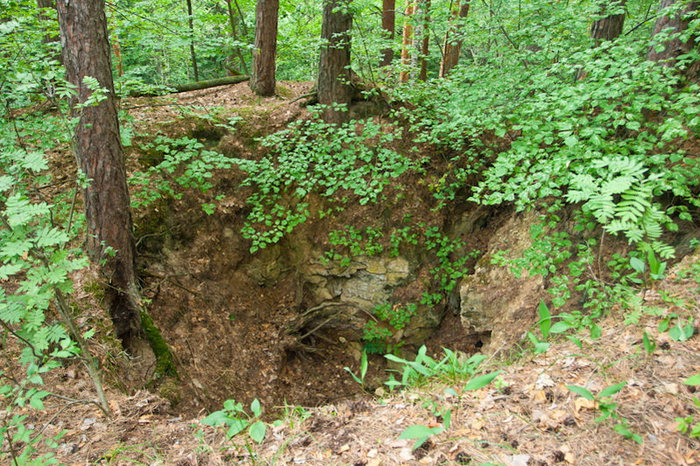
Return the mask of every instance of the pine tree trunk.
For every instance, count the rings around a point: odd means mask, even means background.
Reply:
[[[448,75],[451,69],[458,64],[461,51],[462,42],[461,38],[456,40],[451,37],[459,32],[461,28],[460,21],[467,17],[470,9],[470,0],[466,0],[462,5],[458,0],[454,3],[454,8],[452,13],[453,17],[451,24],[446,33],[443,45],[443,57],[440,70],[440,77],[444,77]]]
[[[626,0],[621,0],[612,3],[610,6],[602,5],[600,13],[601,17],[593,22],[591,29],[591,36],[595,41],[597,47],[604,41],[611,41],[617,38],[621,35],[624,25],[625,16],[624,9]],[[615,14],[604,16],[609,11],[616,11]],[[621,12],[617,11],[624,10]]]
[[[395,0],[383,0],[382,21],[382,28],[387,39],[393,40],[395,35]],[[390,65],[393,59],[394,51],[393,53],[393,48],[387,48],[382,50],[382,58],[380,64],[383,67]]]
[[[276,82],[275,77],[276,55],[279,0],[257,0],[256,12],[255,46],[253,54],[253,61],[250,84],[251,89],[257,94],[263,96],[273,96],[275,93],[275,88]]]
[[[246,61],[240,46],[235,46],[236,56],[238,58],[240,66],[238,70],[234,70],[232,66],[234,56],[230,56],[228,59],[230,65],[225,67],[231,75],[246,74],[248,70]],[[230,33],[231,37],[234,41],[238,41],[239,39],[237,32],[236,21],[233,9],[232,0],[226,0],[229,22],[231,30]],[[244,23],[242,23],[242,27],[245,27]]]
[[[198,67],[195,49],[194,42],[194,30],[193,13],[192,4],[191,0],[186,0],[188,13],[188,20],[191,37],[190,40],[190,51],[193,69],[194,77],[194,81],[199,81],[199,76]]]
[[[85,77],[95,78],[101,88],[106,89],[106,98],[95,105],[88,105],[74,111],[79,119],[75,132],[75,150],[79,166],[89,181],[84,192],[87,227],[87,252],[92,261],[102,265],[102,272],[108,283],[106,290],[110,312],[117,334],[127,348],[142,336],[140,317],[137,297],[135,267],[135,245],[132,230],[132,223],[112,75],[110,52],[107,34],[104,0],[57,0],[57,6],[67,79],[77,88],[77,94],[72,100],[72,107],[85,102],[93,93],[84,82]]]
[[[335,109],[332,104],[343,104],[347,107],[351,102],[353,92],[350,80],[351,37],[350,32],[352,25],[352,16],[349,10],[350,0],[325,0],[323,11],[322,36],[323,43],[321,49],[317,87],[319,104],[327,106],[323,111],[322,118],[329,123],[342,123],[348,119],[348,111]]]
[[[693,0],[688,2],[679,11],[671,15],[665,15],[658,18],[655,24],[653,32],[653,37],[665,31],[674,34],[681,33],[687,29],[693,14],[696,19],[700,1]],[[689,52],[693,49],[696,37],[689,37],[686,41],[682,41],[678,36],[659,44],[659,49],[663,44],[663,49],[657,50],[655,46],[650,47],[647,56],[648,60],[660,62],[666,66],[675,66],[678,57]],[[700,71],[700,64],[697,60],[689,64],[685,72],[687,75],[697,78],[698,71]],[[663,11],[669,7],[678,3],[678,0],[661,0],[659,10]]]
[[[409,81],[410,74],[408,70],[411,64],[411,53],[410,51],[412,47],[413,27],[412,23],[415,10],[415,5],[412,0],[406,6],[404,17],[404,22],[402,39],[401,63],[403,68],[400,73],[399,80],[400,82],[405,83]]]
[[[431,0],[423,0],[423,22],[422,43],[420,52],[421,56],[419,78],[422,82],[427,80],[427,67],[429,51],[430,27],[430,20]]]

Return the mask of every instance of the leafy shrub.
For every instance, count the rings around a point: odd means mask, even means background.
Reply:
[[[267,137],[261,142],[272,151],[260,161],[239,161],[240,167],[249,174],[244,184],[254,186],[257,191],[247,200],[252,209],[243,231],[244,236],[252,241],[251,252],[275,243],[311,216],[306,198],[309,193],[315,192],[326,198],[339,201],[341,205],[348,201],[349,194],[361,205],[378,202],[390,180],[399,176],[414,166],[410,159],[388,147],[400,136],[400,130],[390,130],[371,120],[355,121],[339,126],[326,124],[318,120],[294,122],[290,128]]]
[[[144,172],[136,171],[129,180],[131,187],[131,203],[133,208],[145,207],[164,197],[180,199],[185,189],[196,189],[204,193],[208,192],[213,186],[209,180],[213,175],[213,170],[230,168],[237,160],[223,155],[215,151],[204,150],[204,145],[194,139],[185,137],[174,139],[163,136],[157,136],[154,141],[143,145],[142,149],[146,151],[155,151],[162,160],[157,164]],[[214,204],[203,204],[202,209],[209,214],[213,213]]]

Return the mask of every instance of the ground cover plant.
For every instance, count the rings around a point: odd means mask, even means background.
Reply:
[[[115,86],[88,75],[70,85],[63,77],[71,56],[68,17],[45,2],[0,1],[0,409],[0,460],[12,464],[118,462],[356,464],[424,462],[438,464],[599,464],[612,458],[621,463],[696,463],[700,422],[698,342],[698,223],[700,216],[700,101],[697,4],[685,1],[571,2],[396,2],[283,2],[274,15],[279,26],[276,77],[308,82],[277,84],[274,95],[261,97],[244,83],[222,87],[200,81],[229,75],[259,75],[251,65],[264,53],[253,46],[263,16],[249,0],[141,4],[119,0],[102,6]],[[104,221],[101,228],[123,230],[127,248],[107,247],[98,259],[90,255],[97,234],[88,204],[112,192],[107,179],[90,179],[77,168],[87,157],[74,134],[103,124],[82,121],[112,105],[121,109],[113,126],[119,162],[112,173],[128,174],[127,201],[110,209],[123,211],[130,226]],[[509,328],[509,345],[493,346],[497,332],[472,330],[465,308],[468,276],[495,298],[536,283],[521,304],[522,326]],[[121,315],[107,317],[108,294],[125,292],[142,311],[130,325],[172,358],[171,378],[161,379],[161,367],[112,334]],[[319,55],[342,50],[350,63],[333,82],[347,91],[328,107],[319,106],[325,69],[318,70]],[[139,273],[128,290],[108,286],[112,277],[85,278],[129,251],[133,244],[130,266]],[[493,249],[510,220],[534,217],[522,234],[528,246]],[[203,89],[156,99],[143,96],[167,92],[194,79]],[[475,272],[499,269],[504,285],[477,282]],[[325,35],[342,15],[348,28]],[[328,48],[321,36],[346,39]],[[131,230],[131,217],[138,219],[138,239]]]

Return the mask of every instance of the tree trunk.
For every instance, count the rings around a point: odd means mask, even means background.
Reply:
[[[72,107],[86,102],[94,93],[84,82],[84,77],[93,77],[106,92],[105,98],[97,104],[90,104],[74,110],[79,119],[75,132],[75,150],[79,166],[89,180],[84,192],[87,226],[87,252],[92,261],[99,264],[108,284],[106,291],[110,312],[117,335],[128,349],[142,336],[135,271],[135,247],[132,229],[132,220],[119,129],[116,100],[112,77],[110,50],[107,35],[104,0],[58,0],[57,5],[67,80],[77,87],[77,94],[72,100]]]
[[[237,32],[235,16],[233,10],[232,0],[226,0],[228,14],[231,31],[231,37],[234,41],[238,41],[239,39]],[[239,70],[235,70],[226,67],[229,72],[233,75],[240,74],[247,74],[247,64],[242,51],[241,47],[235,46],[236,55],[238,58],[240,66]],[[231,62],[233,62],[233,56],[229,57]],[[245,26],[243,22],[242,24],[243,28]]]
[[[273,96],[275,93],[275,87],[276,83],[275,76],[276,53],[278,18],[279,0],[257,0],[256,12],[255,46],[253,54],[253,61],[250,84],[251,89],[257,94],[263,96]]]
[[[409,81],[410,74],[408,70],[409,70],[411,63],[411,54],[410,50],[412,47],[413,27],[412,23],[415,10],[415,5],[412,0],[406,6],[404,17],[404,22],[402,38],[401,62],[403,70],[400,72],[399,81],[405,83]]]
[[[649,50],[647,56],[649,60],[660,62],[666,66],[675,66],[679,56],[686,54],[692,50],[694,46],[696,37],[688,37],[686,41],[681,40],[677,35],[686,30],[694,14],[697,16],[698,7],[700,2],[696,0],[690,0],[680,10],[670,15],[665,15],[658,18],[655,24],[653,32],[653,37],[663,32],[669,33],[676,37],[671,37],[660,44],[653,45]],[[685,71],[688,76],[696,76],[700,68],[700,64],[696,60],[689,64]],[[678,3],[678,0],[661,0],[659,9],[663,12],[669,7]],[[656,46],[660,48],[663,46],[662,50],[657,50]]]
[[[445,35],[443,46],[443,54],[440,72],[440,77],[444,77],[448,75],[451,69],[458,64],[461,51],[462,39],[453,40],[450,36],[458,33],[462,26],[460,21],[467,17],[470,9],[470,0],[466,0],[460,7],[460,1],[456,0],[452,13],[453,19],[449,28]]]
[[[420,53],[421,56],[419,78],[422,82],[427,80],[427,67],[429,51],[430,27],[430,20],[431,0],[423,0],[423,20],[422,43]]]
[[[395,34],[395,0],[383,0],[382,21],[382,28],[386,38],[393,41]],[[394,51],[393,53],[393,48],[390,47],[382,50],[382,58],[380,64],[383,67],[390,65],[393,59]]]
[[[56,8],[55,0],[37,0],[37,6],[39,11],[37,16],[43,29],[45,26],[47,30],[52,30],[55,25],[55,19],[52,17],[46,14],[46,9],[50,9],[55,10]],[[59,38],[53,33],[46,32],[43,38],[43,43],[50,44],[59,41]],[[62,58],[59,52],[58,54],[53,57],[58,61],[61,62]]]
[[[194,75],[194,80],[199,82],[199,77],[197,61],[194,43],[194,32],[193,13],[192,4],[191,0],[186,0],[188,13],[188,20],[191,37],[190,40],[190,50],[193,69]]]
[[[350,80],[351,37],[350,32],[352,25],[352,15],[349,10],[350,0],[325,0],[323,10],[322,37],[323,43],[321,47],[317,87],[319,104],[326,106],[323,111],[322,118],[329,123],[341,123],[347,120],[348,116],[347,108],[343,109],[338,109],[335,104],[348,106],[351,102],[353,92]]]
[[[596,48],[604,41],[611,41],[617,38],[621,35],[624,25],[625,15],[624,11],[626,0],[620,0],[618,1],[613,1],[611,5],[601,4],[600,17],[593,22],[591,29],[591,36],[595,41]],[[614,12],[614,14],[605,15],[609,12]]]

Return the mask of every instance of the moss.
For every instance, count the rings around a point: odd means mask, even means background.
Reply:
[[[99,280],[93,279],[95,280],[90,280],[85,283],[82,288],[88,294],[92,295],[97,302],[101,303],[104,301],[105,297],[104,285]]]
[[[290,99],[294,97],[294,93],[291,89],[280,84],[277,84],[275,90],[275,94],[281,97]]]
[[[155,325],[149,314],[145,310],[141,310],[141,315],[142,327],[148,341],[156,359],[156,365],[154,377],[155,381],[157,381],[164,377],[171,377],[178,378],[177,372],[173,358],[167,343],[159,330]]]
[[[170,402],[171,406],[174,407],[180,403],[182,399],[182,395],[179,384],[178,384],[176,379],[170,378],[165,381],[159,386],[158,391],[159,395]]]

